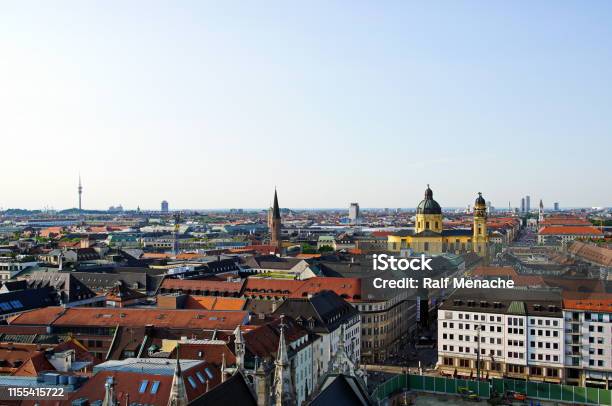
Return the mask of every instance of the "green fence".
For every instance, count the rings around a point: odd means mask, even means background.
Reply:
[[[508,379],[492,379],[492,387],[499,393],[503,393],[508,390],[524,393],[531,398],[546,400],[567,402],[572,403],[585,403],[603,405],[612,405],[612,391],[597,388],[583,387],[545,383],[520,381]]]
[[[491,387],[489,382],[483,381],[480,382],[468,380],[420,375],[404,375],[395,376],[380,385],[374,390],[373,395],[374,399],[382,400],[389,397],[390,394],[404,390],[410,390],[451,394],[460,394],[460,388],[467,388],[480,396],[484,398],[489,398]]]
[[[491,382],[429,376],[407,374],[395,376],[378,386],[371,395],[377,400],[387,399],[391,394],[407,390],[423,391],[444,394],[459,394],[459,388],[467,388],[477,394],[482,398],[490,398],[492,390],[501,395],[507,391],[514,391],[526,394],[530,398],[535,399],[584,404],[606,405],[612,406],[612,391],[603,389],[579,387],[575,386],[523,381],[507,379],[492,379]]]

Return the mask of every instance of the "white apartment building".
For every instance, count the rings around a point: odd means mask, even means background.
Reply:
[[[592,386],[604,389],[612,389],[612,294],[600,293],[590,293],[586,294],[564,294],[565,345],[567,349],[565,360],[565,365],[567,373],[567,382],[584,386]]]
[[[565,345],[564,328],[563,318],[559,317],[560,308],[553,305],[555,308],[550,310],[554,317],[546,316],[540,316],[536,311],[529,315],[528,320],[528,335],[529,339],[528,354],[528,362],[530,366],[529,376],[542,377],[544,381],[563,381]],[[550,311],[547,309],[537,309],[544,311]]]
[[[480,378],[504,377],[535,380],[550,382],[561,382],[563,378],[564,348],[562,302],[560,294],[547,291],[521,290],[496,290],[493,295],[491,290],[481,290],[468,289],[455,291],[438,310],[438,369],[442,374],[453,376],[476,377],[480,361]]]

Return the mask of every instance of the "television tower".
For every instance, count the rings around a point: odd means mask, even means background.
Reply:
[[[78,207],[80,213],[82,210],[82,191],[83,189],[80,175],[79,173],[78,191]]]

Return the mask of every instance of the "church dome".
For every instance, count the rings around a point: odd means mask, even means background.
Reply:
[[[439,204],[433,199],[433,193],[431,189],[430,189],[429,184],[425,192],[425,199],[421,201],[417,207],[417,214],[441,214],[441,208]]]
[[[477,194],[479,195],[477,199],[475,201],[475,205],[478,206],[486,206],[486,204],[485,200],[482,196],[482,193],[480,192]]]

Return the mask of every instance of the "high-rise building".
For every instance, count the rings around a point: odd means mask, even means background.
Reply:
[[[526,206],[526,211],[529,212],[530,212],[530,197],[528,194],[525,198]]]
[[[521,198],[521,213],[524,213],[525,211],[525,198]]]
[[[357,203],[351,203],[349,209],[349,219],[354,225],[358,221],[360,214],[359,204]]]
[[[165,200],[164,199],[161,203],[161,212],[164,213],[168,213],[169,211],[169,205],[167,201]]]
[[[555,202],[554,205],[554,211],[559,211],[559,202]]]

